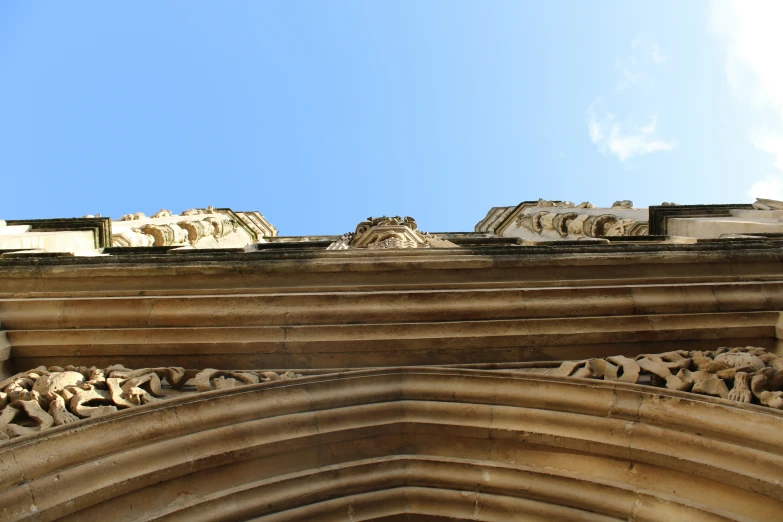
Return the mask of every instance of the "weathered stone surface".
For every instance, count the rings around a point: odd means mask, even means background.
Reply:
[[[780,357],[783,243],[773,235],[754,237],[753,233],[778,231],[783,211],[768,201],[726,209],[665,207],[671,229],[693,230],[692,237],[650,236],[655,212],[622,201],[610,208],[543,199],[489,212],[481,233],[422,233],[412,218],[372,218],[346,236],[282,237],[257,214],[209,207],[113,222],[100,257],[0,254],[0,368],[8,378],[0,386],[0,520],[262,519],[293,520],[509,519],[777,520],[783,506],[780,478],[783,395],[783,361]],[[742,230],[742,236],[701,242],[731,229]],[[31,239],[26,229],[1,235]],[[58,230],[44,233],[72,245]],[[758,348],[717,349],[720,345]]]
[[[382,249],[437,248],[457,248],[455,244],[449,241],[427,233],[419,231],[416,221],[410,217],[403,218],[399,216],[391,217],[384,216],[379,218],[371,217],[357,225],[355,232],[345,234],[328,246],[326,250],[367,249],[371,250]]]
[[[783,506],[777,464],[783,456],[778,444],[783,415],[774,410],[763,413],[745,403],[603,380],[582,380],[516,371],[432,368],[382,368],[262,383],[208,392],[157,402],[143,408],[87,420],[34,436],[0,443],[0,483],[0,503],[4,520],[25,520],[33,504],[40,518],[88,521],[114,519],[244,520],[263,517],[288,520],[345,520],[396,515],[414,519],[420,515],[487,521],[537,517],[547,520],[613,520],[622,519],[703,520],[719,519],[774,520]]]
[[[73,423],[80,419],[104,416],[121,410],[193,393],[296,378],[302,375],[289,371],[280,373],[269,371],[225,371],[209,369],[198,371],[172,367],[164,368],[128,369],[121,365],[113,365],[104,369],[81,367],[60,367],[40,368],[18,374],[0,383],[0,439],[6,439],[34,433],[55,426]]]
[[[577,362],[571,361],[562,363],[553,373],[557,375],[620,381],[652,385],[677,390],[709,395],[744,403],[755,403],[783,410],[783,358],[758,347],[738,347],[734,348],[719,348],[714,351],[681,351],[637,356],[635,361],[618,356]],[[608,372],[611,363],[621,364],[631,369],[619,376],[615,366]]]

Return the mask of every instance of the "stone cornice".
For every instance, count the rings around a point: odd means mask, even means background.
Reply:
[[[72,364],[104,367],[118,362],[134,368],[175,365],[192,368],[319,368],[356,366],[524,361],[598,357],[635,350],[653,353],[674,349],[703,350],[720,344],[776,347],[776,328],[783,305],[783,251],[775,240],[721,240],[692,244],[631,243],[598,245],[517,246],[395,250],[388,254],[363,250],[332,251],[307,249],[275,251],[103,256],[78,263],[3,259],[0,268],[0,322],[8,340],[13,372],[35,367]]]
[[[667,234],[667,220],[671,218],[682,217],[727,217],[731,215],[730,211],[734,209],[751,210],[755,208],[752,204],[721,204],[717,205],[671,205],[649,206],[649,233],[652,235],[663,235]]]
[[[6,220],[6,224],[10,226],[19,225],[30,225],[32,231],[60,231],[83,230],[91,231],[94,235],[95,247],[97,249],[111,246],[112,229],[111,224],[111,219],[107,217],[91,217],[89,218],[62,218],[42,219],[20,220]]]

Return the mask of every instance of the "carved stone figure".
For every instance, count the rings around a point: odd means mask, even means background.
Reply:
[[[729,348],[724,347],[713,351],[676,351],[659,354],[640,355],[633,360],[620,356],[589,360],[564,362],[552,373],[564,376],[610,380],[664,387],[670,389],[714,396],[742,403],[755,403],[783,410],[783,358],[757,347]],[[622,373],[616,365],[622,365]]]

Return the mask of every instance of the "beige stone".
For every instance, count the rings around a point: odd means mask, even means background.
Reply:
[[[781,347],[783,296],[782,240],[764,233],[780,225],[783,211],[768,199],[752,205],[684,205],[636,208],[627,200],[611,206],[542,199],[490,210],[473,233],[423,233],[412,217],[371,218],[344,236],[281,237],[261,214],[211,207],[124,216],[125,221],[94,217],[16,225],[0,237],[30,241],[36,234],[51,234],[63,251],[0,252],[0,519],[5,520],[584,520],[776,520],[781,512],[783,365]],[[75,255],[76,232],[94,243],[92,256]]]

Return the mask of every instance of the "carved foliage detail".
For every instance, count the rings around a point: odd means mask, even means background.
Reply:
[[[211,369],[199,370],[186,370],[180,367],[152,368],[133,370],[120,365],[114,365],[104,369],[81,367],[42,367],[18,374],[0,383],[0,440],[36,433],[51,427],[72,423],[82,419],[100,416],[149,403],[195,393],[279,380],[297,378],[302,376],[291,371],[280,374],[270,371],[249,370],[245,371],[228,371]]]
[[[564,376],[599,379],[656,386],[676,390],[715,396],[739,402],[759,404],[783,410],[783,358],[760,348],[752,347],[722,348],[712,351],[688,351],[682,350],[656,354],[639,355],[633,359],[622,356],[617,356],[579,361],[564,362],[553,374]]]

